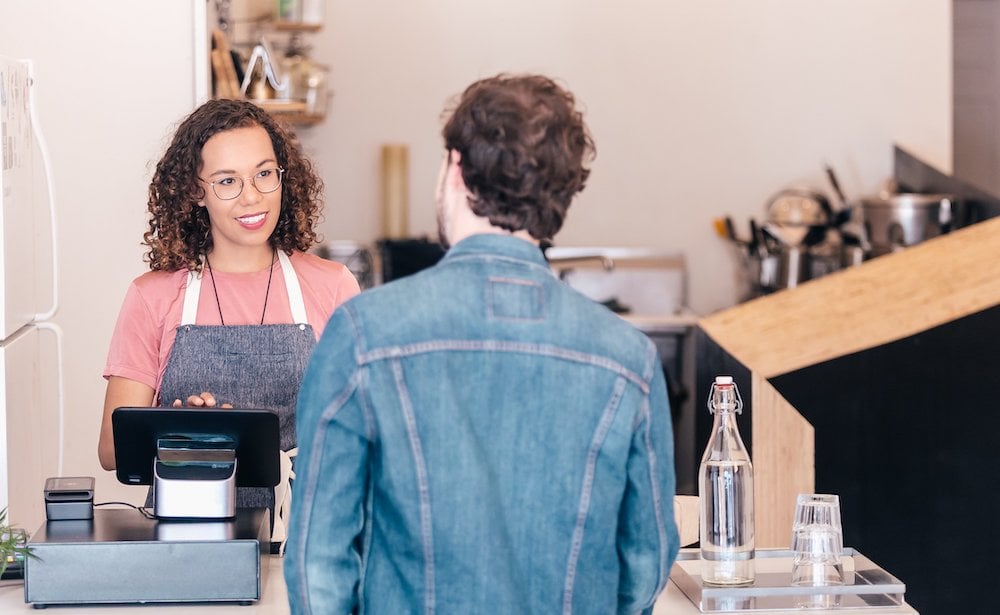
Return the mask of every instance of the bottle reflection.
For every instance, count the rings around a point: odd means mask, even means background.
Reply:
[[[752,596],[747,597],[741,596],[721,596],[723,597],[706,598],[702,611],[734,611],[751,610],[756,608],[756,598]]]
[[[821,609],[831,609],[841,607],[842,597],[840,594],[815,594],[813,595],[801,596],[797,598],[795,606],[798,608]]]

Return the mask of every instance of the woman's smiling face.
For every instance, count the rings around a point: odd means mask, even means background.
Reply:
[[[231,129],[211,136],[202,148],[202,168],[199,176],[205,188],[204,198],[200,205],[205,206],[209,214],[213,243],[213,254],[225,253],[234,254],[248,248],[265,248],[270,253],[269,239],[277,224],[281,207],[280,170],[270,138],[265,129],[259,126]],[[258,187],[270,188],[277,174],[279,181],[277,189],[263,193]],[[235,194],[242,181],[242,189],[235,198],[222,199],[218,196]]]

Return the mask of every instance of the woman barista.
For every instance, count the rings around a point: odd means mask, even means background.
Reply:
[[[155,171],[149,190],[149,230],[143,235],[151,271],[135,279],[129,287],[112,338],[104,377],[108,380],[98,452],[102,467],[115,469],[111,413],[121,406],[232,406],[274,409],[279,416],[281,449],[288,450],[296,446],[294,411],[299,382],[313,346],[334,309],[359,291],[358,283],[345,266],[305,252],[317,241],[314,227],[320,214],[321,183],[295,141],[262,109],[246,101],[210,100],[182,121]],[[270,490],[239,490],[237,507],[272,505]]]

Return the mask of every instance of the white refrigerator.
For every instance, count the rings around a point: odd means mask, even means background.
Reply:
[[[60,475],[62,466],[61,401],[60,329],[50,319],[56,314],[57,286],[54,224],[46,147],[34,121],[30,62],[0,56],[0,135],[2,167],[0,174],[0,333],[0,483],[0,509],[8,509],[11,520],[29,515],[30,503],[11,496],[22,493],[38,474]],[[57,425],[56,433],[44,434],[40,426],[44,421]],[[31,465],[31,472],[17,471]]]
[[[129,281],[149,268],[143,261],[141,239],[147,224],[146,194],[152,171],[176,124],[208,96],[208,18],[214,7],[212,0],[101,0],[0,0],[0,72],[3,76],[3,187],[0,205],[0,449],[0,507],[9,506],[10,521],[31,533],[44,522],[43,484],[51,476],[94,476],[97,480],[96,501],[127,500],[141,505],[145,489],[124,486],[100,467],[96,455],[105,384],[101,376],[114,323]],[[37,134],[43,134],[47,148],[38,145]],[[46,148],[50,165],[42,163]]]

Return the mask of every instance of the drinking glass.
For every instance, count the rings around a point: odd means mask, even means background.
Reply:
[[[800,586],[843,585],[843,566],[841,560],[843,544],[839,496],[831,494],[799,494],[797,500],[792,532],[791,549],[793,553],[792,584]]]

